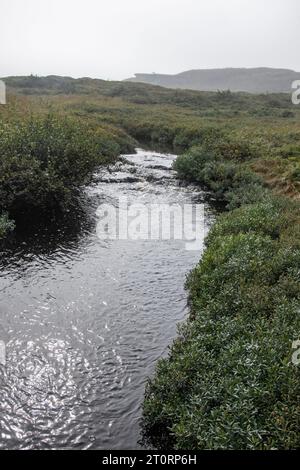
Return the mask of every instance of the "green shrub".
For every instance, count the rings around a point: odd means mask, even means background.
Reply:
[[[248,160],[252,154],[249,146],[245,144],[230,143],[226,139],[224,143],[207,144],[193,148],[188,152],[178,157],[174,164],[174,168],[177,172],[179,178],[184,179],[188,181],[197,183],[210,190],[216,200],[226,203],[228,209],[233,209],[244,204],[250,204],[264,199],[267,195],[268,191],[264,186],[263,179],[254,173],[241,163]]]
[[[181,150],[185,150],[189,149],[194,146],[206,144],[210,142],[220,141],[224,137],[224,133],[222,129],[212,126],[203,127],[187,127],[176,130],[176,134],[173,141],[173,145],[174,149]]]
[[[270,236],[272,238],[277,239],[293,226],[295,225],[300,216],[300,212],[299,205],[285,198],[272,196],[268,194],[264,201],[249,205],[245,205],[234,211],[220,215],[218,223],[213,226],[208,235],[206,241],[207,245],[218,236],[219,237],[227,235],[252,232],[258,234]]]
[[[300,328],[298,308],[293,304],[287,304],[283,301],[274,311],[272,322],[261,315],[252,320],[241,315],[234,320],[222,316],[212,319],[203,315],[180,330],[181,339],[173,344],[169,358],[159,362],[155,379],[148,384],[144,409],[144,430],[147,436],[154,437],[147,443],[159,449],[273,449],[292,449],[299,448],[299,429],[300,411],[299,407],[300,377],[299,369],[290,362],[292,340],[296,338],[294,327]]]
[[[199,264],[188,277],[187,284],[190,296],[191,316],[179,329],[179,335],[172,346],[168,357],[159,361],[154,378],[148,382],[143,409],[143,434],[145,444],[161,449],[294,449],[300,447],[299,427],[300,423],[299,395],[300,391],[300,368],[291,363],[292,341],[299,338],[300,326],[300,247],[290,243],[287,234],[291,223],[295,227],[295,218],[299,217],[299,205],[280,198],[270,198],[264,203],[244,206],[220,217],[206,240],[207,248]]]
[[[109,163],[125,148],[123,141],[115,134],[99,127],[84,123],[77,119],[46,116],[45,118],[37,117],[13,121],[6,123],[0,122],[0,209],[8,211],[12,214],[17,216],[23,212],[29,212],[33,209],[44,210],[68,207],[76,189],[87,181],[91,173],[97,165]],[[129,146],[129,138],[125,145]]]

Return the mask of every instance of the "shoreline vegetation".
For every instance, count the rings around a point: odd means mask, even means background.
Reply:
[[[300,202],[272,194],[263,181],[235,160],[239,153],[219,152],[213,146],[195,148],[177,159],[174,166],[181,178],[204,185],[220,200],[226,203],[228,212],[219,216],[206,239],[206,249],[200,262],[188,277],[186,284],[189,294],[190,314],[188,320],[179,327],[177,339],[172,344],[168,357],[159,361],[154,378],[148,382],[143,410],[143,435],[145,444],[160,449],[295,449],[300,447],[300,369],[292,360],[292,342],[300,338]]]
[[[10,232],[15,226],[14,220],[22,222],[33,216],[38,218],[46,214],[51,218],[61,213],[72,209],[76,204],[76,196],[81,187],[89,182],[93,172],[99,165],[107,165],[115,161],[121,153],[134,152],[135,144],[134,140],[118,129],[107,126],[101,126],[91,123],[85,123],[83,119],[66,116],[56,115],[52,112],[44,115],[31,114],[20,117],[15,115],[10,119],[0,119],[0,237]]]
[[[217,220],[206,240],[206,249],[200,262],[187,278],[191,316],[180,326],[167,358],[160,359],[153,378],[148,381],[143,408],[142,430],[145,445],[159,449],[292,449],[300,448],[300,367],[292,363],[292,342],[300,337],[300,109],[293,105],[288,94],[250,95],[243,93],[173,90],[137,83],[51,77],[12,77],[5,80],[9,91],[9,104],[0,108],[0,235],[13,228],[11,220],[18,222],[19,214],[46,210],[54,212],[70,207],[71,195],[87,182],[92,171],[100,164],[110,164],[119,154],[132,151],[137,142],[169,148],[179,154],[174,166],[179,178],[207,189],[215,200],[227,209]]]

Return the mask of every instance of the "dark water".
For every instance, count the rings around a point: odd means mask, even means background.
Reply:
[[[100,240],[96,234],[96,209],[101,202],[116,204],[120,195],[127,196],[130,201],[147,203],[158,202],[182,204],[201,200],[202,195],[191,187],[179,187],[170,168],[175,156],[157,154],[140,150],[136,155],[126,157],[131,164],[118,163],[115,169],[98,174],[83,198],[81,208],[58,228],[50,223],[36,230],[29,219],[27,229],[15,235],[2,249],[0,263],[0,339],[7,344],[7,367],[0,366],[0,448],[43,449],[74,448],[125,449],[138,447],[140,411],[146,380],[153,372],[157,359],[167,353],[168,346],[176,334],[176,324],[184,318],[187,312],[184,284],[186,274],[199,259],[200,251],[186,251],[184,241],[114,241]],[[211,223],[213,216],[208,206],[206,212],[206,228]]]

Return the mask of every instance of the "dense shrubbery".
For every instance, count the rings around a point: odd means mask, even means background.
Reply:
[[[300,369],[292,363],[292,342],[300,337],[300,204],[272,194],[261,177],[253,172],[252,168],[261,165],[260,145],[249,145],[243,140],[238,141],[223,134],[221,139],[206,141],[177,158],[174,167],[180,178],[197,183],[208,188],[216,199],[225,203],[229,212],[219,217],[206,239],[206,250],[201,261],[188,277],[187,286],[189,293],[191,311],[189,320],[179,328],[179,336],[173,343],[168,358],[160,360],[154,378],[147,385],[143,414],[143,431],[145,444],[162,449],[292,449],[300,447],[300,405]],[[288,181],[292,181],[291,172],[286,163],[285,172],[289,171]],[[279,177],[273,178],[279,188]],[[294,164],[295,179],[298,174]]]
[[[34,117],[0,122],[0,212],[7,211],[13,216],[18,216],[33,210],[44,211],[63,209],[69,205],[76,189],[85,182],[96,166],[110,162],[122,151],[133,150],[133,145],[129,138],[125,139],[121,132],[106,129],[74,119],[49,116],[44,117]]]
[[[220,217],[206,239],[207,249],[199,265],[188,278],[191,311],[190,320],[180,327],[178,339],[172,345],[169,357],[159,362],[154,379],[149,382],[144,403],[143,428],[145,442],[157,448],[194,449],[228,449],[299,448],[300,409],[299,405],[300,383],[299,369],[291,363],[293,339],[298,339],[300,330],[299,298],[300,290],[300,214],[299,203],[273,196],[265,183],[273,167],[270,160],[264,159],[268,153],[278,164],[279,170],[272,176],[276,189],[281,188],[282,173],[290,184],[298,178],[297,167],[299,163],[298,147],[299,135],[289,135],[286,141],[278,132],[253,136],[253,130],[248,133],[233,132],[230,138],[226,130],[219,136],[215,133],[210,140],[205,134],[198,142],[188,137],[189,142],[196,145],[178,158],[174,167],[180,178],[197,183],[208,188],[216,199],[224,203],[230,212]],[[264,176],[264,180],[253,172],[252,167]],[[285,161],[279,160],[281,154]]]
[[[300,369],[291,363],[293,339],[298,339],[300,330],[300,242],[287,235],[291,224],[299,223],[299,207],[289,202],[270,197],[267,202],[245,206],[221,217],[207,238],[207,249],[200,263],[189,276],[187,284],[190,292],[191,319],[180,328],[179,337],[173,344],[169,357],[160,361],[154,379],[148,384],[144,406],[144,434],[147,442],[159,448],[192,449],[287,449],[300,447],[299,427],[300,423]]]
[[[266,197],[268,191],[266,189],[262,178],[253,173],[243,162],[251,161],[257,157],[256,151],[247,144],[230,141],[225,138],[213,143],[209,142],[197,147],[194,147],[185,154],[178,157],[173,168],[177,171],[179,177],[202,185],[209,189],[217,200],[227,203],[227,208],[232,209],[246,203],[250,203],[262,200]]]
[[[248,205],[244,205],[238,209],[232,212],[223,214],[219,218],[219,222],[212,227],[206,239],[206,245],[210,246],[210,241],[217,237],[241,233],[247,233],[251,232],[262,235],[266,235],[274,239],[285,237],[286,238],[291,228],[296,226],[300,220],[300,208],[299,204],[281,197],[275,197],[269,193],[265,200],[262,202]],[[289,243],[300,243],[299,239],[295,238]]]

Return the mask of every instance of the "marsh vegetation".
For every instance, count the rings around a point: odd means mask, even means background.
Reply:
[[[10,94],[7,106],[0,109],[0,236],[13,229],[21,214],[29,215],[49,211],[55,216],[59,211],[72,210],[76,194],[98,166],[113,163],[120,153],[132,151],[136,143],[170,149],[180,155],[174,165],[178,178],[206,189],[223,210],[206,239],[206,250],[200,262],[188,277],[186,285],[190,300],[190,315],[179,331],[167,357],[159,361],[154,376],[147,385],[143,411],[143,435],[145,443],[160,449],[284,449],[299,448],[300,407],[300,369],[291,363],[292,341],[299,338],[300,326],[299,303],[300,283],[300,109],[292,105],[288,95],[251,95],[227,92],[209,93],[167,89],[141,84],[83,79],[77,80],[54,77],[7,78]]]

